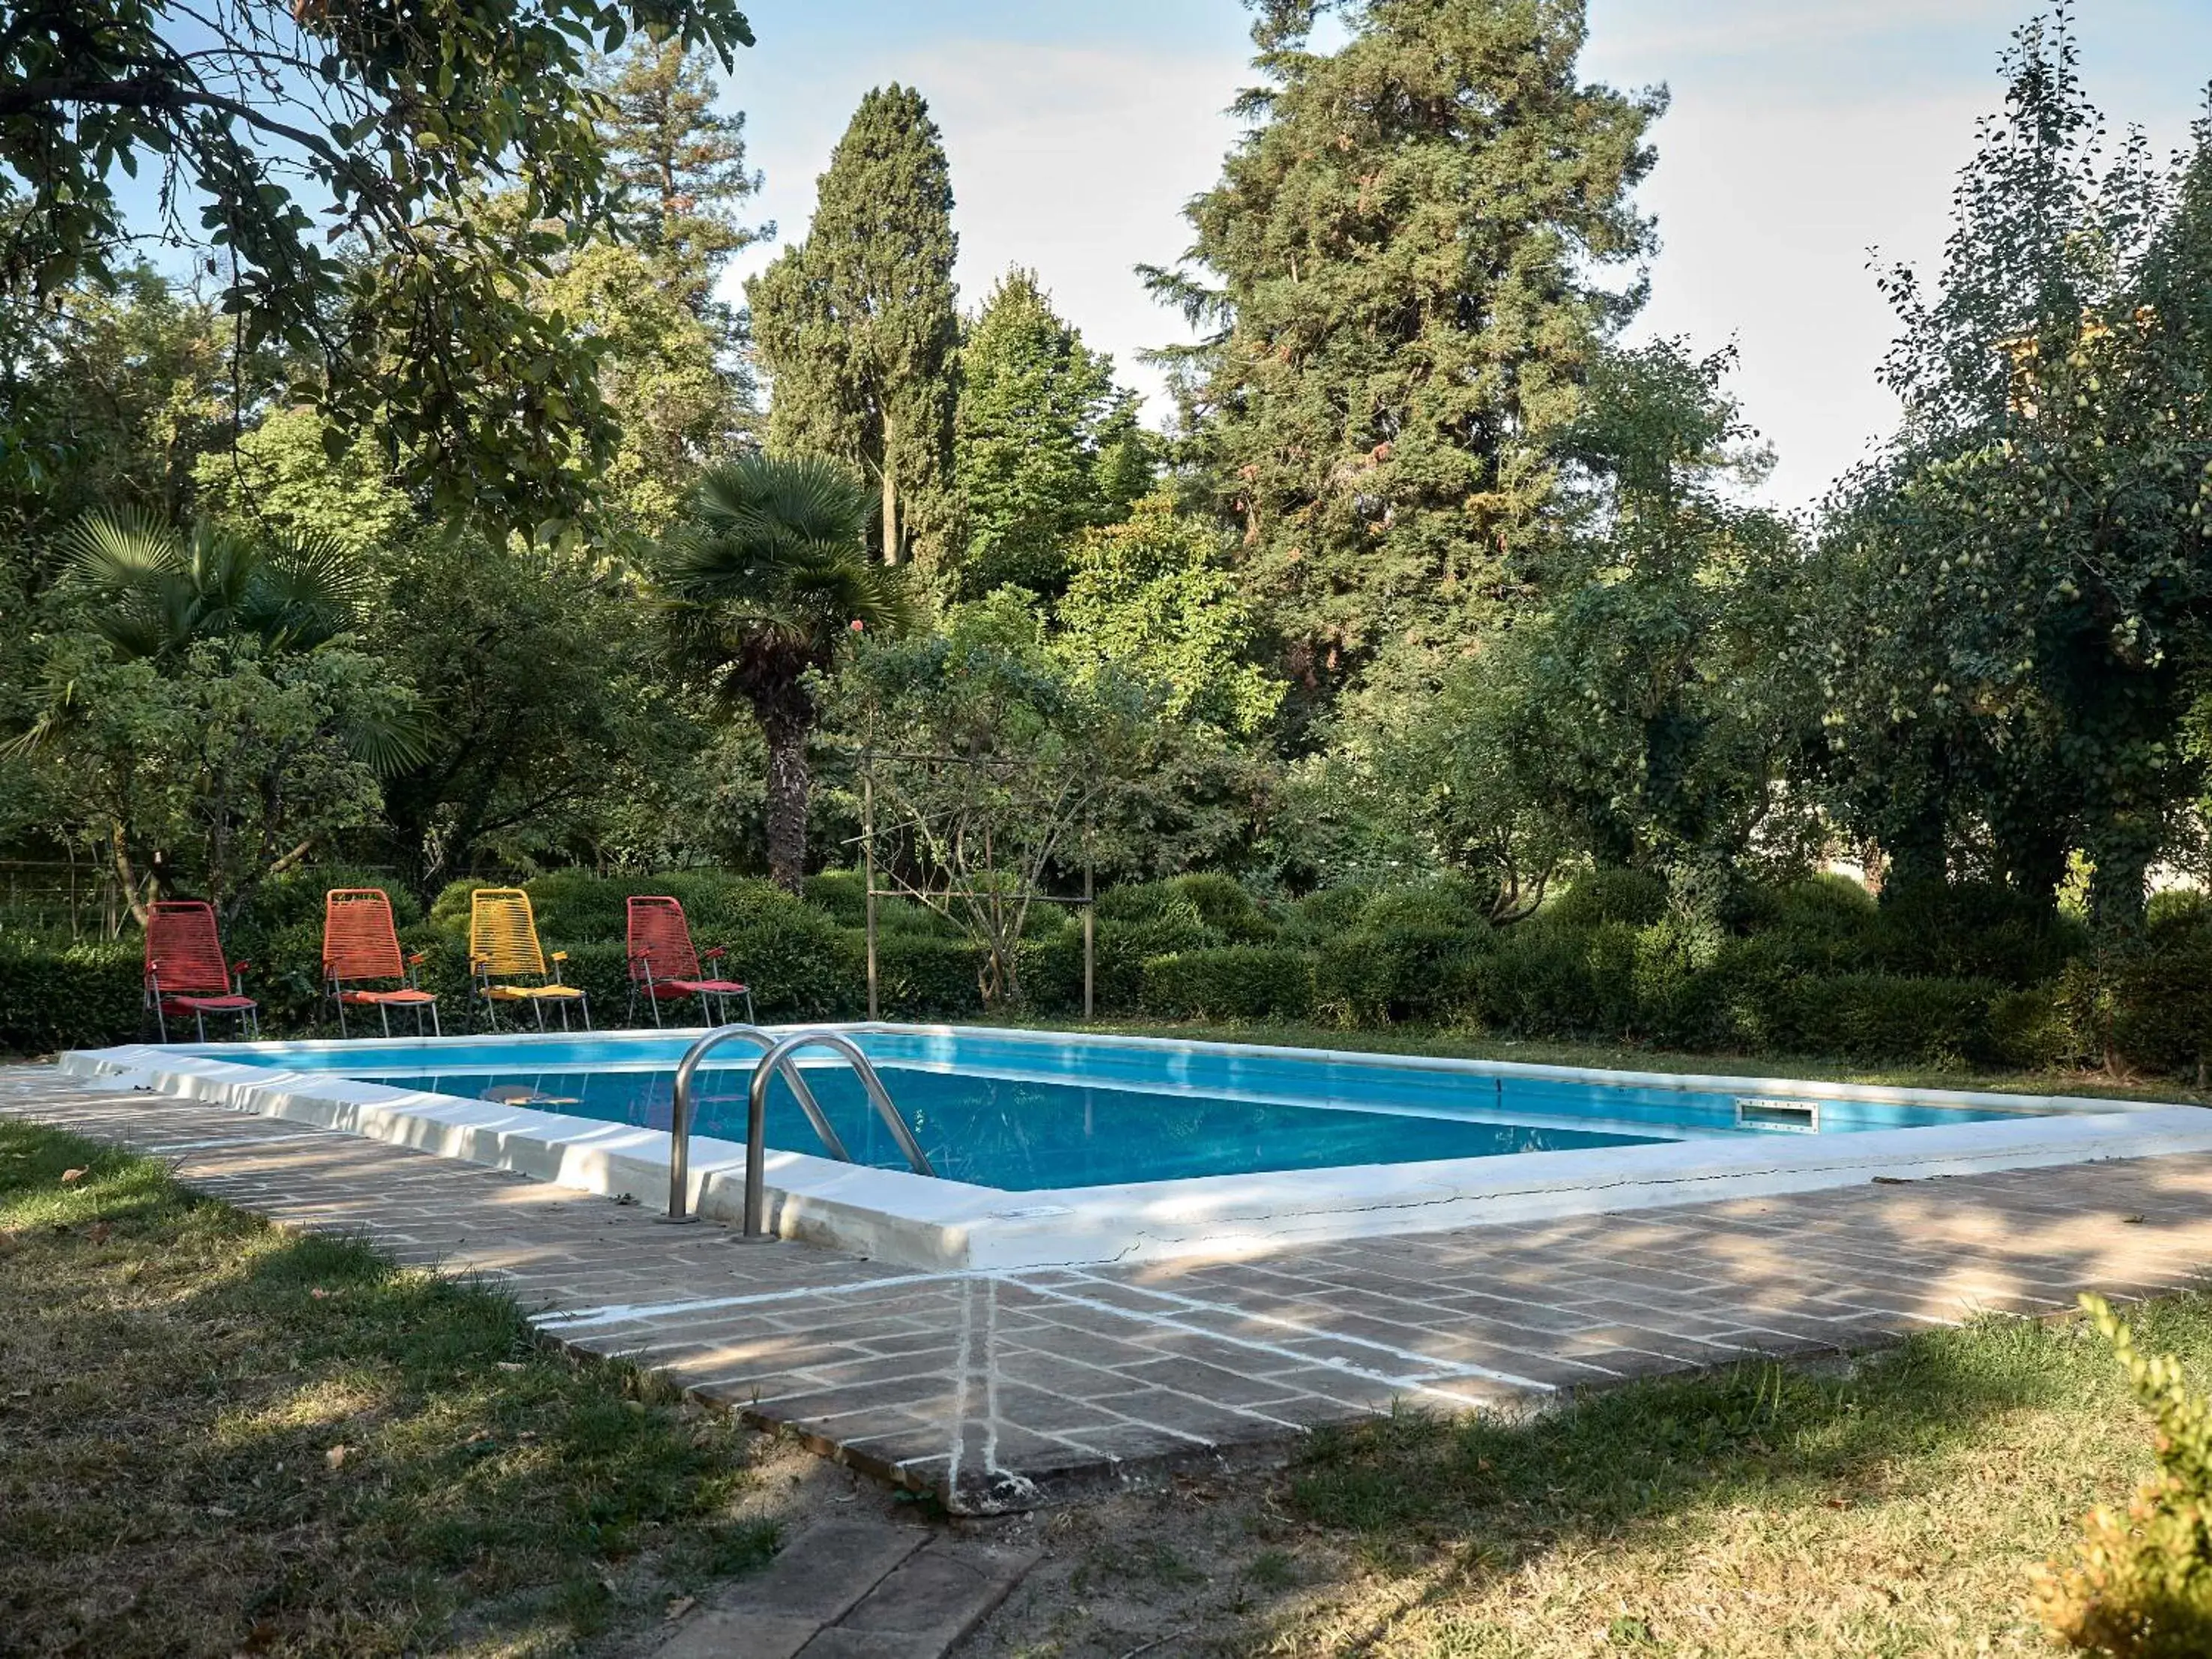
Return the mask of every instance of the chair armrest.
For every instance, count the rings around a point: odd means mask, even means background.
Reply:
[[[716,961],[725,958],[729,954],[726,947],[711,947],[702,953],[702,961]]]
[[[557,951],[550,953],[550,960],[556,962],[565,962],[569,960],[569,952],[563,951]]]

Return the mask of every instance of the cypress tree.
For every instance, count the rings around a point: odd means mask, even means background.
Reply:
[[[1553,486],[1549,441],[1577,412],[1577,387],[1596,349],[1641,304],[1643,282],[1608,289],[1600,274],[1646,256],[1654,239],[1627,199],[1655,159],[1644,137],[1665,94],[1626,95],[1577,78],[1585,27],[1583,0],[1335,0],[1350,39],[1333,54],[1307,49],[1321,0],[1262,0],[1254,33],[1264,84],[1239,102],[1251,129],[1228,156],[1221,180],[1187,210],[1197,235],[1181,270],[1146,272],[1156,293],[1219,330],[1181,365],[1189,416],[1222,507],[1242,527],[1248,583],[1262,600],[1310,709],[1364,672],[1418,681],[1495,617]]]
[[[950,220],[953,198],[940,135],[920,94],[896,84],[866,95],[817,183],[817,206],[806,238],[748,284],[759,360],[772,378],[769,432],[772,447],[840,458],[863,469],[880,487],[881,555],[890,562],[945,546],[951,520],[951,445],[958,320],[952,274],[957,241]]]
[[[1150,485],[1150,465],[1134,393],[1115,384],[1112,360],[1085,347],[1078,331],[1055,313],[1034,273],[1017,268],[1002,278],[968,329],[963,351],[953,454],[969,539],[958,576],[962,591],[977,596],[1005,583],[1017,583],[1049,598],[1066,585],[1073,540],[1084,528],[1118,522]]]

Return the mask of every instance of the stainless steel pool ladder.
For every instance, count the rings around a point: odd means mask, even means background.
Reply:
[[[892,1102],[876,1068],[857,1045],[837,1031],[810,1028],[777,1036],[749,1024],[731,1024],[708,1032],[688,1049],[676,1073],[672,1129],[670,1200],[665,1221],[680,1224],[698,1219],[690,1210],[688,1170],[695,1075],[707,1054],[726,1042],[741,1040],[757,1043],[763,1050],[749,1085],[743,1237],[750,1240],[766,1240],[764,1178],[766,1101],[774,1077],[782,1075],[831,1157],[848,1163],[854,1161],[802,1075],[793,1057],[809,1047],[827,1047],[847,1060],[915,1174],[935,1176],[931,1162]]]

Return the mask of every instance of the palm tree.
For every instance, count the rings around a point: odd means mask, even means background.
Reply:
[[[796,891],[805,874],[810,780],[805,748],[819,717],[807,676],[832,666],[840,641],[859,630],[897,631],[910,618],[909,599],[899,572],[872,562],[865,543],[874,506],[866,484],[844,465],[825,459],[751,456],[710,470],[698,485],[684,520],[663,541],[658,570],[675,665],[727,708],[748,707],[762,726],[769,753],[765,807],[771,878]]]
[[[106,642],[118,662],[148,661],[167,678],[178,674],[194,646],[222,639],[251,639],[270,658],[316,651],[351,629],[373,584],[355,557],[333,539],[316,534],[261,537],[204,520],[182,530],[144,512],[90,512],[70,526],[61,539],[68,587],[81,600],[83,625]],[[398,714],[350,711],[341,734],[350,753],[385,777],[422,757],[426,744],[420,708]],[[33,749],[75,717],[77,690],[74,684],[49,678],[44,707],[32,726],[7,748],[19,753]]]
[[[327,538],[312,534],[278,538],[250,536],[203,520],[183,532],[145,513],[94,512],[80,520],[63,538],[70,581],[93,605],[86,619],[124,660],[148,659],[171,669],[195,643],[216,636],[249,635],[276,653],[316,649],[353,626],[356,606],[368,594],[367,580],[344,549]]]

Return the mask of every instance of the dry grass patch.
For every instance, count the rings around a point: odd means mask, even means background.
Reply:
[[[2028,1604],[2036,1569],[2069,1549],[2091,1504],[2122,1500],[2149,1468],[2149,1429],[2105,1343],[2086,1327],[1994,1319],[1929,1334],[1847,1366],[1748,1365],[1740,1370],[1629,1386],[1524,1424],[1402,1416],[1316,1437],[1281,1474],[1232,1482],[1185,1481],[1038,1523],[1055,1553],[993,1622],[983,1652],[1036,1659],[1120,1659],[1121,1655],[1384,1655],[1430,1659],[1753,1659],[1753,1656],[2057,1656]],[[2145,1350],[2176,1352],[2200,1380],[2212,1371],[2212,1300],[2192,1297],[2148,1305],[2131,1316]]]
[[[767,1558],[774,1529],[746,1516],[755,1439],[727,1419],[684,1406],[640,1372],[574,1362],[537,1347],[510,1300],[399,1267],[355,1241],[290,1234],[179,1189],[160,1164],[37,1127],[0,1123],[0,1653],[39,1655],[551,1654],[601,1646],[682,1595]]]

